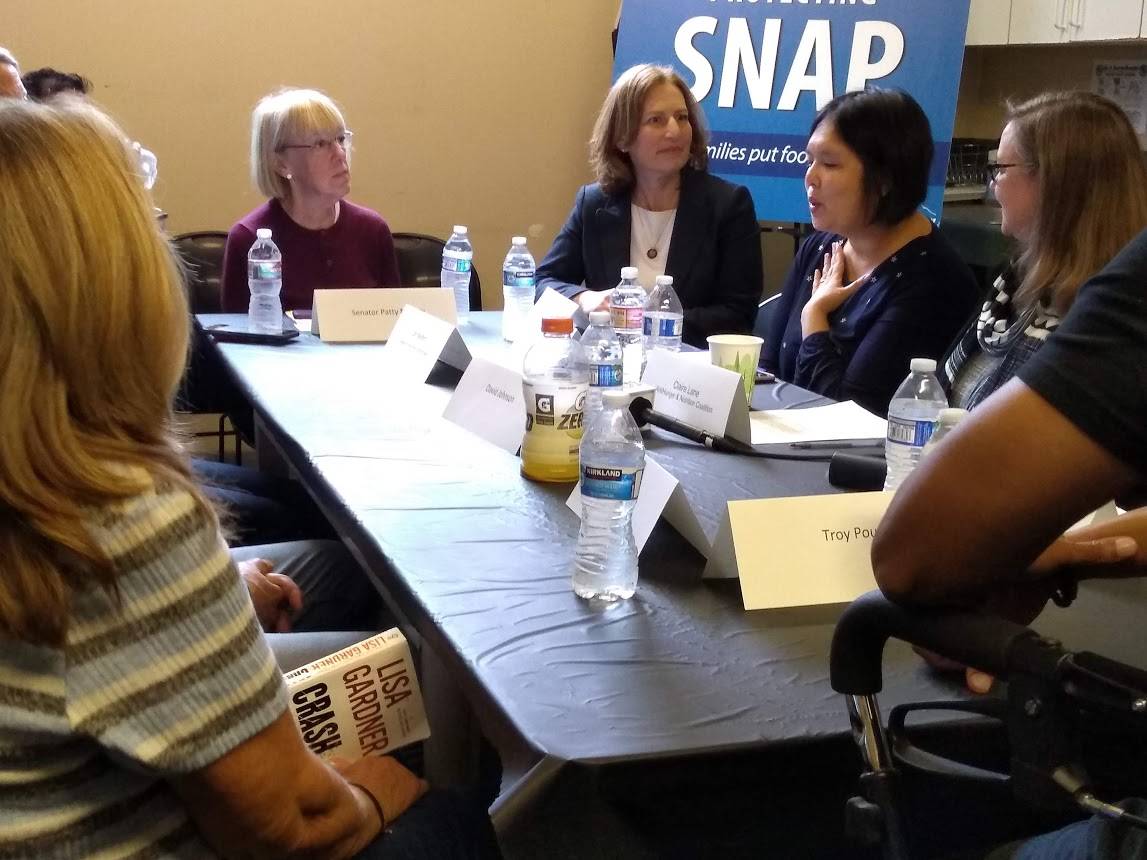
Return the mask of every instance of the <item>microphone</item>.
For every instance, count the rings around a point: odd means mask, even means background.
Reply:
[[[729,453],[752,453],[752,446],[745,446],[723,436],[715,435],[653,410],[651,402],[646,397],[636,397],[630,402],[629,409],[639,426],[647,423],[682,437],[701,444],[713,450]]]
[[[837,452],[832,455],[828,470],[828,480],[834,486],[846,489],[865,490],[883,490],[887,467],[884,459],[841,452]]]

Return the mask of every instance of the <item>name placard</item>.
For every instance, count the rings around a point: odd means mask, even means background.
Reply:
[[[412,305],[452,325],[456,322],[456,309],[452,291],[436,288],[381,288],[363,289],[315,289],[311,331],[327,343],[364,342],[384,342],[388,340],[405,306]]]
[[[654,386],[657,391],[657,411],[715,435],[726,435],[748,444],[751,437],[748,409],[740,374],[697,359],[693,354],[654,350],[649,353],[642,381]]]
[[[385,359],[403,375],[423,383],[439,360],[461,370],[465,370],[471,359],[469,351],[455,326],[411,305],[407,305],[392,330],[384,350]]]
[[[522,375],[514,370],[483,358],[473,358],[459,382],[443,414],[445,418],[511,453],[516,454],[521,444],[526,420],[526,412],[523,398]]]
[[[869,555],[877,527],[894,494],[875,492],[729,502],[704,575],[721,578],[739,577],[746,610],[844,604],[875,587]]]

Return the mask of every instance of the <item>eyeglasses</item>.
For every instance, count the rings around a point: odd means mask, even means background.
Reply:
[[[279,147],[279,151],[290,149],[306,149],[329,155],[336,144],[346,153],[351,147],[353,132],[349,130],[345,130],[331,138],[322,138],[306,144],[284,144]]]
[[[989,162],[986,166],[986,174],[988,182],[996,182],[999,178],[1000,172],[1009,168],[1019,167],[1031,168],[1037,166],[1029,163],[1007,163]]]

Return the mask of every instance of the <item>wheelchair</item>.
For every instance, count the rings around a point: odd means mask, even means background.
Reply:
[[[854,737],[862,759],[858,794],[849,799],[845,813],[848,836],[884,858],[984,857],[993,845],[1041,834],[1092,815],[1119,821],[1120,827],[1147,828],[1147,820],[1112,803],[1115,799],[1147,796],[1147,672],[1088,652],[1074,652],[1028,628],[1000,618],[953,610],[908,608],[892,603],[875,590],[857,599],[844,611],[835,628],[830,657],[831,687],[846,697]],[[1007,684],[1005,695],[899,705],[891,709],[885,726],[876,696],[882,689],[881,660],[886,640],[894,638],[990,673]],[[961,804],[973,806],[970,819],[961,816]]]

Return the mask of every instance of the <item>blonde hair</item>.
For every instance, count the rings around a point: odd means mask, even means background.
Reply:
[[[307,135],[320,134],[337,134],[346,128],[342,113],[331,99],[319,91],[308,89],[285,89],[265,97],[258,102],[252,116],[251,153],[251,179],[263,196],[282,200],[290,197],[290,184],[278,170],[279,155],[283,147]]]
[[[60,645],[66,637],[70,592],[94,582],[114,592],[116,571],[87,528],[92,511],[131,497],[161,481],[185,487],[209,510],[190,478],[189,466],[171,432],[171,403],[187,357],[189,313],[175,256],[159,229],[126,139],[114,123],[88,102],[69,100],[50,104],[10,101],[0,104],[0,199],[5,200],[0,229],[0,487],[0,634],[31,642]]]
[[[681,92],[686,105],[692,130],[689,165],[699,170],[705,170],[708,164],[707,135],[703,113],[697,101],[678,73],[672,67],[642,64],[630,68],[621,74],[608,93],[597,118],[590,140],[590,164],[596,179],[607,194],[624,193],[633,187],[635,178],[630,157],[623,149],[631,146],[640,130],[646,98],[655,87],[670,83]]]
[[[1031,232],[1019,259],[1020,284],[1016,296],[1017,304],[1026,304],[1043,297],[1062,313],[1070,306],[1080,285],[1109,262],[1147,223],[1147,173],[1137,137],[1124,112],[1111,101],[1092,93],[1074,91],[1045,93],[1021,103],[1008,105],[1006,120],[1013,129],[1020,156],[1029,163],[1040,188]]]

